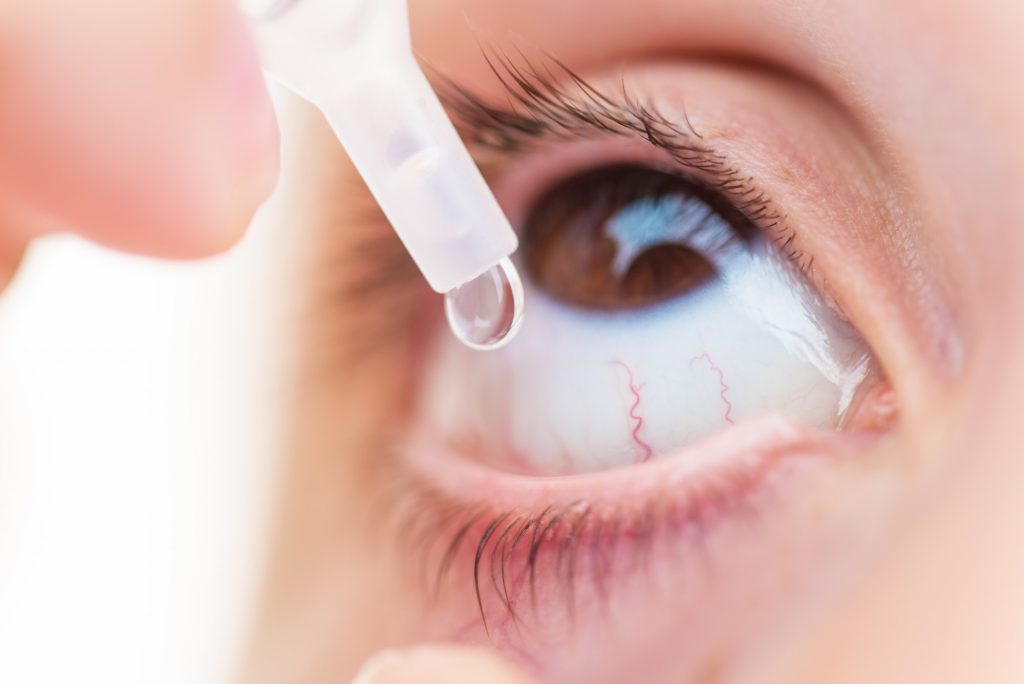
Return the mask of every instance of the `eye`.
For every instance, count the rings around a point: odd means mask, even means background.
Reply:
[[[859,499],[831,508],[840,472],[898,428],[897,391],[882,368],[900,368],[889,341],[905,317],[890,307],[906,284],[905,269],[889,267],[886,236],[885,187],[866,146],[828,96],[798,79],[740,65],[653,63],[583,79],[570,71],[504,63],[493,67],[501,86],[494,97],[459,91],[447,99],[521,242],[515,257],[525,282],[527,310],[518,338],[494,353],[471,352],[423,313],[408,434],[400,451],[412,499],[396,507],[395,528],[434,577],[432,592],[453,615],[453,633],[464,639],[467,614],[476,614],[476,635],[514,653],[540,654],[550,681],[589,679],[573,668],[592,661],[593,644],[630,645],[628,670],[589,669],[593,680],[627,681],[638,662],[679,655],[672,645],[685,642],[695,653],[719,655],[723,643],[707,619],[743,605],[722,629],[759,640],[764,630],[747,631],[765,595],[773,597],[767,613],[791,614],[794,601],[821,567],[795,558],[817,559],[831,530],[848,530],[846,513],[860,515]]]
[[[547,192],[532,209],[523,230],[523,248],[520,253],[530,277],[542,291],[567,304],[587,309],[624,310],[645,308],[687,294],[715,280],[724,261],[742,252],[756,235],[756,228],[732,206],[722,200],[721,196],[676,173],[634,165],[619,164],[588,171],[567,180]]]
[[[447,441],[496,468],[535,474],[575,473],[620,466],[666,455],[731,424],[775,411],[814,427],[833,428],[841,423],[868,368],[869,351],[857,332],[808,285],[788,252],[785,229],[760,230],[724,192],[674,171],[637,163],[618,163],[575,172],[543,192],[522,214],[520,258],[526,275],[528,319],[517,340],[499,353],[477,354],[443,339],[427,382],[425,412]]]

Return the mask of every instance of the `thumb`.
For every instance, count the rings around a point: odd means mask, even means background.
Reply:
[[[445,646],[420,646],[406,651],[383,651],[369,659],[352,684],[534,684],[533,680],[485,649],[469,647]]]

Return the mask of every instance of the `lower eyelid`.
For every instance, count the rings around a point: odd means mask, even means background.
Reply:
[[[443,487],[449,496],[460,498],[471,492],[470,501],[477,501],[484,492],[488,502],[497,506],[510,506],[537,511],[552,505],[566,506],[583,499],[593,503],[622,504],[625,496],[641,498],[652,496],[663,490],[665,481],[680,483],[703,474],[705,466],[726,467],[739,461],[753,458],[763,460],[827,448],[837,450],[849,444],[860,444],[861,436],[840,436],[830,431],[812,430],[779,414],[771,414],[736,426],[726,433],[718,433],[662,459],[619,469],[583,474],[539,478],[534,476],[500,472],[454,450],[428,426],[417,428],[403,449],[414,471],[427,474],[431,480],[443,470],[453,484]]]
[[[522,626],[542,630],[563,619],[570,608],[565,602],[546,603],[540,612],[530,596],[535,593],[568,601],[581,591],[590,591],[651,560],[637,555],[643,548],[650,552],[664,542],[673,553],[684,553],[683,546],[704,544],[692,531],[712,528],[742,509],[746,517],[766,503],[769,489],[810,465],[849,458],[878,441],[878,435],[857,435],[810,431],[780,416],[767,416],[706,440],[667,459],[622,470],[546,479],[500,474],[450,452],[425,430],[408,443],[405,454],[411,473],[405,505],[395,516],[404,538],[417,541],[416,565],[427,569],[427,580],[439,599],[474,606],[486,631],[502,624],[511,613]],[[622,553],[617,564],[601,554],[623,543],[629,543],[634,552]],[[566,575],[566,553],[573,554],[573,575]],[[573,589],[557,586],[567,581]]]

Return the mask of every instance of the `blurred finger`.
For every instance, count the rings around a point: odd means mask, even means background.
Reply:
[[[46,229],[56,224],[114,248],[162,256],[193,257],[217,252],[233,244],[242,234],[256,208],[275,182],[278,131],[245,23],[230,0],[96,0],[85,3],[74,0],[16,0],[0,8],[0,204],[16,204],[46,215]]]
[[[532,680],[490,652],[480,648],[444,646],[422,646],[404,651],[384,651],[369,659],[352,684],[531,684]]]

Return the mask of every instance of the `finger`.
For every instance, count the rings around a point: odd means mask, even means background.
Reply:
[[[0,11],[0,205],[11,203],[28,207],[91,239],[120,249],[163,256],[188,257],[213,253],[234,244],[276,179],[277,130],[254,50],[243,21],[230,0],[51,0],[10,0]]]
[[[444,646],[422,646],[406,651],[383,651],[370,659],[352,683],[356,684],[532,684],[532,680],[488,651],[479,648]]]

